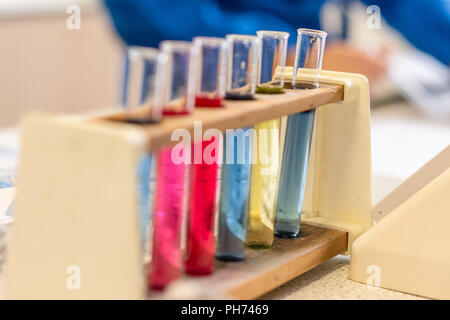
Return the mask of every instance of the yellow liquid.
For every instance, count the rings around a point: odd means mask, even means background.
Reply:
[[[273,242],[274,232],[275,208],[277,191],[279,160],[279,131],[280,123],[279,119],[274,119],[257,124],[254,128],[256,139],[253,144],[252,162],[250,183],[249,202],[246,241],[248,247],[259,249],[271,248]]]

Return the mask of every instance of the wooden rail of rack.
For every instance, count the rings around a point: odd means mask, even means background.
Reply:
[[[315,89],[305,90],[288,90],[283,94],[257,94],[255,100],[247,101],[234,101],[226,100],[223,108],[195,108],[192,114],[188,115],[174,116],[164,118],[160,123],[143,125],[149,136],[150,150],[156,150],[163,146],[171,144],[171,135],[174,130],[182,128],[188,130],[192,135],[194,128],[194,121],[202,121],[202,130],[204,131],[210,128],[215,128],[220,130],[241,128],[253,125],[262,121],[273,119],[279,117],[313,109],[326,104],[343,100],[343,93],[344,91],[342,86],[328,86]],[[120,113],[106,118],[110,120],[123,121],[126,117],[125,113]]]

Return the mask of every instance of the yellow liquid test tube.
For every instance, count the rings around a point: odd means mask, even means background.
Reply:
[[[278,186],[280,155],[280,138],[284,139],[284,135],[280,133],[280,119],[274,119],[254,125],[255,132],[252,153],[252,163],[250,181],[246,243],[249,248],[266,249],[272,246],[274,236],[275,210]],[[273,31],[257,31],[257,35],[260,41],[260,46],[257,85],[258,93],[267,94],[276,94],[283,93],[284,83],[283,79],[274,82],[274,73],[277,68],[284,68],[286,60],[288,33]]]
[[[274,235],[275,209],[278,182],[279,166],[279,139],[280,119],[274,119],[254,125],[255,134],[255,138],[252,151],[252,160],[250,184],[249,201],[246,241],[248,247],[256,249],[266,249],[272,246]]]

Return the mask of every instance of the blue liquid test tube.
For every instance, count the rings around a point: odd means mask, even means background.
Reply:
[[[222,168],[221,192],[219,206],[218,240],[216,250],[216,259],[224,261],[240,261],[244,259],[245,253],[246,227],[250,171],[250,134],[252,131],[249,127],[232,132],[227,132],[224,150],[224,162]]]
[[[300,221],[303,204],[313,127],[315,115],[315,109],[308,111],[292,115],[288,117],[287,121],[285,141],[283,153],[276,209],[276,215],[274,232],[276,236],[283,238],[294,238],[300,235]],[[319,72],[321,68],[326,36],[326,32],[299,28],[298,32],[296,52],[292,82],[293,89],[312,89],[319,87]],[[302,82],[296,81],[297,73],[302,71],[299,68],[313,69],[318,71],[310,81],[306,82]]]

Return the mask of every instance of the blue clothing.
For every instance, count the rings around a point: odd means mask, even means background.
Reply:
[[[290,42],[296,42],[296,29],[300,27],[316,29],[320,29],[319,14],[321,7],[328,0],[278,0],[274,1],[252,0],[105,0],[106,5],[110,11],[115,27],[120,35],[128,45],[139,45],[157,47],[159,42],[163,40],[191,40],[193,36],[213,36],[222,37],[229,33],[254,34],[258,30],[274,30],[285,31],[291,33]],[[446,65],[450,64],[450,0],[361,0],[367,5],[378,5],[382,16],[390,25],[401,33],[417,48],[432,55]]]

